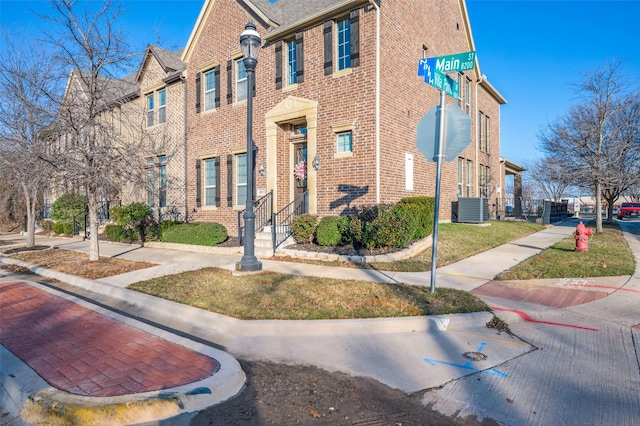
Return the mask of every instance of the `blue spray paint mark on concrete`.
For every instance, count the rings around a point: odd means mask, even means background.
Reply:
[[[451,366],[484,374],[494,375],[503,378],[508,378],[508,375],[494,368],[483,370],[478,369],[472,366],[473,362],[474,361],[470,361],[465,364],[456,364],[451,362],[433,359],[424,357],[423,360],[433,366],[437,364],[441,364]],[[478,352],[481,352],[486,345],[487,344],[483,342],[479,345]]]

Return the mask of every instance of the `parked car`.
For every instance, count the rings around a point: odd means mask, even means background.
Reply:
[[[618,219],[622,220],[627,217],[636,217],[640,216],[640,202],[632,202],[628,203],[622,203],[622,204],[618,212]]]

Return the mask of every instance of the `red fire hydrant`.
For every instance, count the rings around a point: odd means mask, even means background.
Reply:
[[[581,221],[580,221],[576,228],[575,235],[576,244],[575,251],[584,252],[588,251],[588,237],[592,236],[594,232],[590,229],[587,229]]]

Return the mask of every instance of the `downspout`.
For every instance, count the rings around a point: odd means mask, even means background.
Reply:
[[[381,193],[380,152],[380,9],[375,0],[370,0],[370,4],[376,9],[376,47],[375,84],[375,126],[376,172],[376,204],[381,203]]]
[[[183,131],[184,155],[184,192],[185,200],[184,198],[185,214],[185,222],[189,222],[189,217],[188,184],[188,160],[187,153],[188,155],[187,141],[188,137],[187,120],[187,114],[188,110],[187,105],[187,91],[188,87],[187,80],[182,74],[181,79],[183,85],[184,101]]]
[[[471,119],[476,123],[475,130],[475,149],[474,147],[475,157],[476,179],[474,187],[475,194],[479,197],[481,196],[479,186],[479,175],[480,171],[479,156],[479,145],[480,129],[481,123],[478,123],[479,104],[478,99],[478,89],[480,85],[484,81],[485,77],[484,75],[481,75],[479,79],[477,80],[475,88],[475,117]]]

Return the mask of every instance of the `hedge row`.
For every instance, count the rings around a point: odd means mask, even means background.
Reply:
[[[316,216],[307,214],[299,216],[292,221],[291,226],[294,238],[299,243],[316,243],[322,246],[334,246],[351,244],[357,248],[369,248],[403,247],[412,241],[424,238],[431,234],[433,227],[434,199],[430,197],[407,197],[394,204],[382,204],[358,207],[350,215],[341,217],[331,216],[324,217],[319,220]]]

